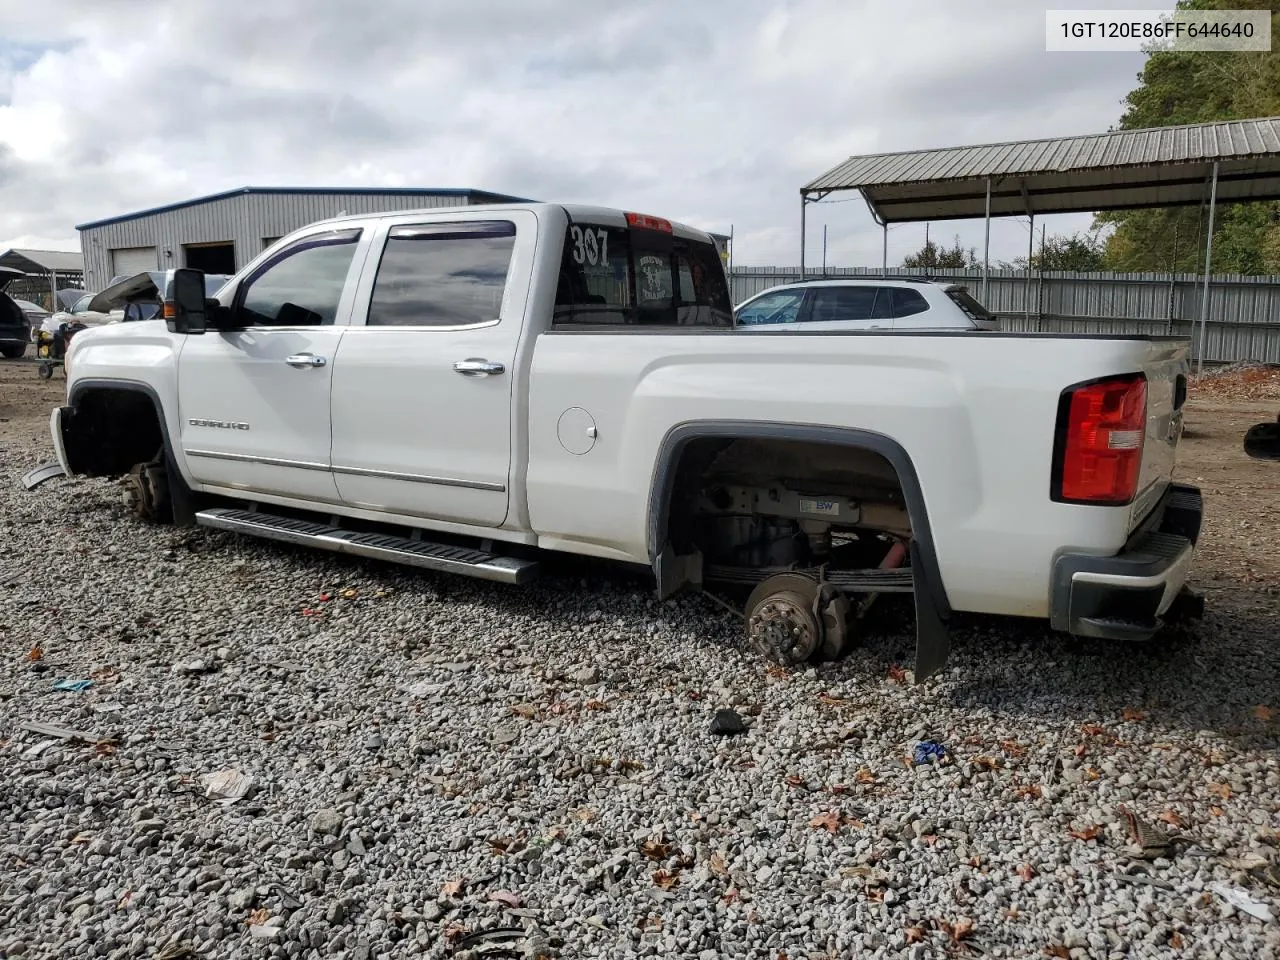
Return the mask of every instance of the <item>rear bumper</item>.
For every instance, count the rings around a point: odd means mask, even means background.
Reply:
[[[1169,610],[1187,579],[1203,516],[1203,502],[1198,487],[1172,484],[1148,520],[1118,555],[1106,557],[1065,553],[1056,560],[1053,573],[1050,623],[1053,628],[1086,637],[1140,640],[1151,638],[1161,627],[1161,617]]]

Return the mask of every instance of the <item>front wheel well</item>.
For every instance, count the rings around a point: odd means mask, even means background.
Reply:
[[[165,446],[165,434],[154,399],[147,392],[121,387],[97,387],[78,394],[72,406],[64,409],[61,419],[62,439],[71,473],[92,476],[116,476],[126,474],[137,464],[151,461]]]

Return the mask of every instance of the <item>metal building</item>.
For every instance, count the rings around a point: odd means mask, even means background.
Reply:
[[[160,269],[195,267],[209,273],[233,273],[277,239],[309,223],[339,215],[476,204],[520,202],[524,199],[473,189],[354,188],[350,189],[246,187],[79,225],[83,257],[85,289],[95,292],[104,289],[113,277]]]

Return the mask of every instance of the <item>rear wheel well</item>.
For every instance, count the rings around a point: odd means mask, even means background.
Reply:
[[[63,413],[63,439],[69,465],[73,473],[94,476],[117,476],[127,473],[137,464],[151,461],[165,446],[165,435],[154,400],[145,392],[124,388],[103,388],[90,389],[75,397],[74,405]]]

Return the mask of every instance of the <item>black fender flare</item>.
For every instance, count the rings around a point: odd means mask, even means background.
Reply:
[[[194,524],[193,494],[178,465],[163,405],[157,392],[152,385],[141,381],[100,378],[86,378],[73,382],[69,392],[67,406],[63,407],[63,443],[66,447],[67,413],[74,414],[78,404],[85,394],[97,390],[125,391],[140,394],[148,398],[155,413],[161,434],[166,468],[169,475],[170,491],[173,503],[176,523],[186,525]]]
[[[922,680],[944,666],[951,646],[943,623],[953,612],[947,597],[921,485],[911,457],[901,443],[884,434],[863,429],[795,423],[741,420],[685,421],[669,430],[657,449],[647,508],[647,546],[650,563],[658,583],[662,583],[661,561],[670,514],[676,467],[685,446],[691,441],[704,438],[794,440],[865,450],[882,456],[895,470],[903,493],[912,528],[911,559],[916,586],[917,637],[916,680]]]

